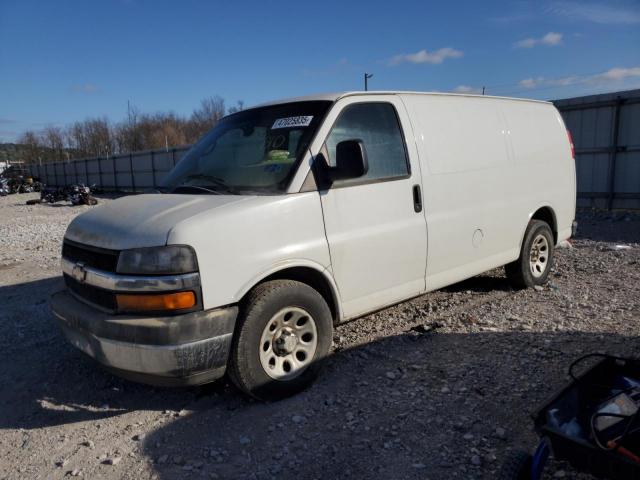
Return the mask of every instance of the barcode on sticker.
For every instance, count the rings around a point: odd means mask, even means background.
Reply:
[[[290,117],[277,119],[274,123],[272,129],[286,128],[305,127],[309,126],[314,116],[297,116],[295,117]]]

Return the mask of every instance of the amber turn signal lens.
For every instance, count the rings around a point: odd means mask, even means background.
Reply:
[[[116,297],[119,310],[130,311],[150,311],[173,310],[184,309],[193,307],[196,303],[195,294],[191,291],[182,292],[167,294],[138,295],[134,294],[117,294]]]

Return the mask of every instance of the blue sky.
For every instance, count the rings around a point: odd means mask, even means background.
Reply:
[[[363,89],[362,72],[373,72],[369,89],[479,92],[484,85],[488,94],[544,98],[560,98],[640,87],[640,0],[603,0],[571,1],[539,0],[527,2],[471,1],[430,2],[422,0],[350,1],[207,1],[113,0],[91,1],[0,0],[0,141],[13,141],[21,131],[52,125],[62,126],[87,117],[105,115],[115,122],[125,118],[128,99],[143,112],[168,111],[188,115],[204,97],[219,94],[231,105],[240,99],[250,105],[271,99],[320,92]]]

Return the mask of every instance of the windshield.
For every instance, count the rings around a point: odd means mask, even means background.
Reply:
[[[284,191],[306,151],[313,136],[331,103],[327,101],[310,101],[276,105],[247,110],[223,118],[218,125],[201,139],[185,156],[168,175],[162,183],[163,190],[177,193],[270,194]]]

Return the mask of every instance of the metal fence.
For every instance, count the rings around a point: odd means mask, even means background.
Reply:
[[[128,154],[72,160],[67,162],[47,163],[40,165],[32,165],[29,170],[33,176],[39,178],[41,182],[51,186],[60,186],[81,183],[88,185],[96,185],[107,191],[132,192],[138,192],[154,188],[159,185],[162,179],[177,163],[188,150],[189,146],[181,146],[168,149],[135,152]]]
[[[575,147],[578,195],[578,207],[634,209],[640,208],[640,89],[628,91],[573,98],[554,101],[573,137]]]
[[[564,118],[567,126],[572,133],[576,152],[578,207],[615,208],[640,208],[640,89],[622,92],[558,100],[554,102]],[[107,190],[136,192],[155,187],[182,157],[190,146],[181,146],[165,150],[157,150],[97,158],[91,158],[31,166],[31,174],[48,185],[59,186],[75,183],[96,184]]]

